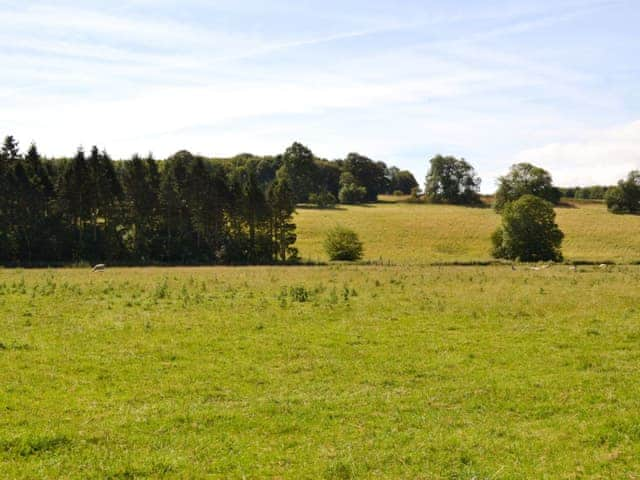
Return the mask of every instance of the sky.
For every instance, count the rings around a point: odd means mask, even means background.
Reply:
[[[80,1],[0,0],[0,135],[14,134],[25,149],[33,140],[47,156],[71,156],[79,146],[105,148],[115,159],[151,152],[160,159],[182,149],[208,156],[231,156],[239,153],[278,154],[296,140],[306,145],[319,157],[334,159],[355,152],[409,170],[423,183],[429,159],[437,153],[462,157],[474,165],[483,182],[483,192],[494,191],[496,179],[514,163],[527,161],[548,169],[559,186],[613,183],[640,166],[640,9],[639,0],[439,0],[320,0],[180,0]]]

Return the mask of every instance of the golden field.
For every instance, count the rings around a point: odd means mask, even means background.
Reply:
[[[501,217],[490,208],[471,208],[445,205],[411,204],[398,202],[356,206],[340,206],[335,209],[300,208],[296,217],[298,237],[297,245],[303,258],[315,261],[328,261],[322,245],[326,231],[337,224],[351,228],[358,232],[365,246],[365,260],[420,265],[444,262],[479,262],[491,260],[490,251],[491,247],[490,236],[499,224]],[[575,203],[568,207],[557,208],[557,222],[565,234],[563,253],[567,261],[632,263],[640,261],[640,216],[610,214],[602,203]]]

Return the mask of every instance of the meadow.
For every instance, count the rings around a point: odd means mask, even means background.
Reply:
[[[335,209],[299,209],[295,219],[298,229],[298,246],[302,257],[315,261],[328,261],[322,243],[327,230],[338,223],[358,232],[365,245],[365,260],[404,265],[426,265],[443,262],[490,262],[491,235],[500,223],[500,216],[490,209],[486,209],[441,205],[394,203],[381,203],[373,205],[353,206],[340,206]],[[603,203],[573,202],[570,207],[556,208],[557,222],[565,234],[563,252],[567,261],[602,263],[606,262],[629,263],[640,261],[640,216],[610,214]]]
[[[355,266],[337,265],[326,267],[111,269],[96,275],[81,269],[49,270],[0,270],[0,478],[47,478],[337,478],[509,479],[514,478],[640,478],[640,266],[613,266],[608,268],[555,266],[542,272],[504,266],[472,267]],[[402,219],[409,226],[427,225],[429,208],[417,207]],[[373,212],[397,208],[393,205],[362,210],[362,224],[378,225]],[[372,256],[384,253],[370,230],[365,237]],[[494,220],[489,211],[473,211],[490,229]],[[429,253],[445,240],[425,235]],[[397,260],[410,261],[411,249],[406,245]],[[346,219],[353,209],[328,212]],[[611,247],[606,255],[623,254],[625,247]],[[450,224],[454,232],[465,232],[466,225]],[[465,256],[485,248],[471,245]]]

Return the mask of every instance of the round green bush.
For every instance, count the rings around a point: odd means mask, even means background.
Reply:
[[[367,192],[366,188],[357,185],[353,183],[350,183],[343,186],[339,192],[339,197],[340,203],[347,204],[359,204],[364,202],[366,198]]]
[[[503,212],[501,227],[492,235],[493,251],[493,257],[529,262],[544,261],[562,261],[562,256],[560,248],[564,235],[555,222],[556,215],[552,203],[532,195],[525,195],[513,203],[508,203]]]
[[[363,245],[356,232],[341,226],[337,226],[328,232],[324,244],[326,251],[332,261],[353,261],[360,260],[363,255]]]

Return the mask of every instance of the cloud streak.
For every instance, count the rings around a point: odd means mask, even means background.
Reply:
[[[241,150],[275,153],[296,139],[310,144],[320,155],[334,157],[355,149],[378,159],[392,161],[423,177],[428,156],[438,152],[464,156],[477,166],[490,190],[495,176],[521,157],[547,163],[561,182],[587,183],[603,174],[596,163],[608,150],[621,160],[611,178],[637,161],[634,141],[612,134],[609,126],[630,124],[640,116],[635,73],[613,77],[621,57],[631,62],[640,47],[635,30],[639,15],[626,1],[572,2],[493,0],[475,8],[467,2],[406,1],[401,9],[389,2],[341,2],[326,0],[321,11],[314,2],[244,2],[188,0],[179,9],[174,2],[140,0],[105,4],[69,0],[55,4],[49,1],[5,2],[0,14],[0,57],[5,75],[0,76],[0,134],[13,133],[25,142],[36,139],[49,155],[69,155],[78,143],[106,146],[116,157],[154,149],[161,157],[183,147],[211,155],[231,154]]]

